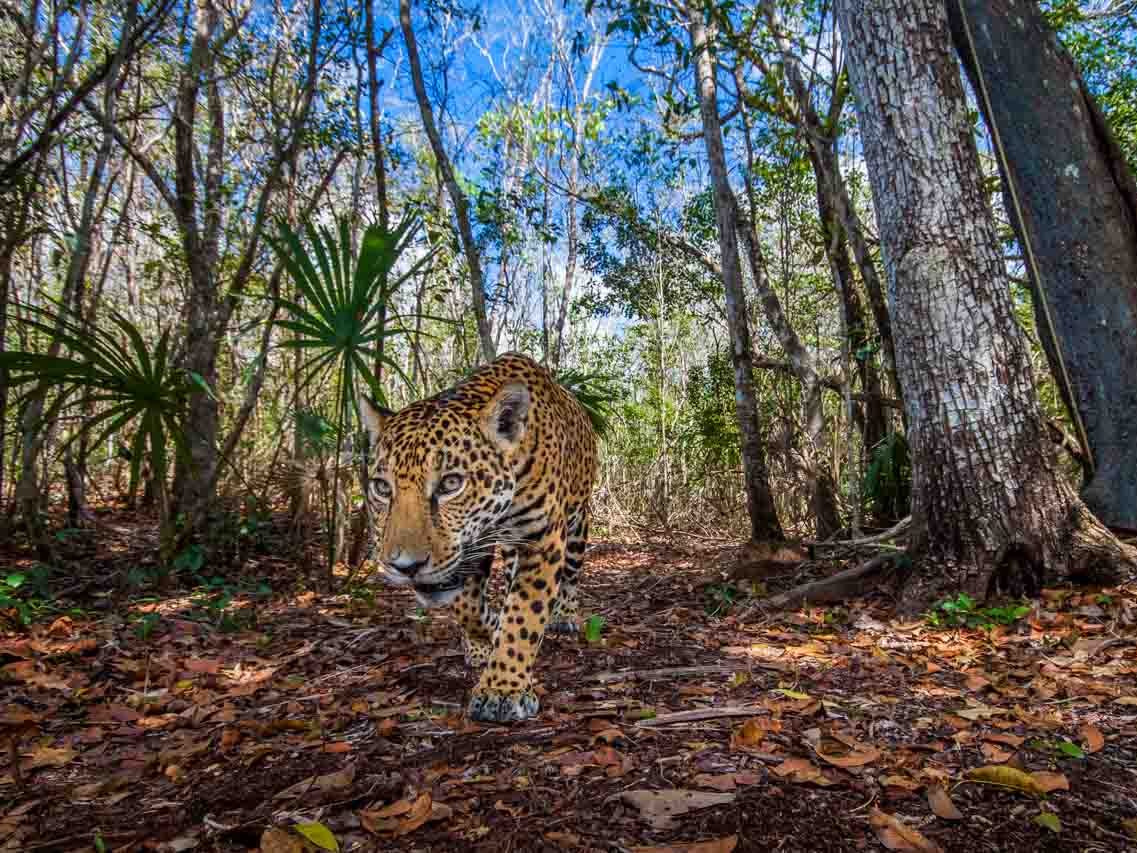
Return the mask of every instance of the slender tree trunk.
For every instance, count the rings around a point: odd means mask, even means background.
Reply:
[[[113,139],[109,131],[104,132],[87,178],[80,212],[74,235],[75,247],[69,259],[60,301],[59,323],[69,320],[81,320],[83,312],[83,288],[90,263],[93,233],[96,223],[96,203],[101,193],[106,167],[111,155]],[[23,411],[22,422],[23,431],[20,480],[17,489],[20,499],[20,512],[33,539],[39,539],[42,533],[39,521],[40,496],[37,481],[37,467],[46,436],[45,426],[42,421],[44,406],[50,383],[39,383],[32,393]],[[106,79],[103,112],[113,121],[118,97],[120,72],[127,53],[128,35],[136,20],[137,5],[130,1],[125,12],[122,35],[117,51],[110,64]],[[48,356],[58,356],[62,344],[58,336],[63,327],[57,324],[56,333],[48,348]]]
[[[392,35],[394,30],[385,31],[380,41],[376,44],[374,10],[374,0],[364,0],[365,14],[365,37],[368,75],[367,84],[369,100],[368,119],[376,185],[376,198],[379,224],[385,232],[390,228],[390,214],[387,183],[385,147],[383,141],[379,104],[381,85],[377,72],[377,63]],[[387,310],[387,271],[384,270],[379,292],[383,300],[379,314],[379,328],[381,333],[376,343],[376,354],[373,370],[377,384],[382,384],[383,364]]]
[[[1037,258],[1041,283],[1028,263],[1039,335],[1066,405],[1082,422],[1093,463],[1081,496],[1091,511],[1110,527],[1137,532],[1137,334],[1137,192],[1131,172],[1093,98],[1086,89],[1075,64],[1050,29],[1036,3],[1023,0],[947,0],[953,38],[993,137],[1001,142],[1012,174],[1003,174],[1005,205],[1021,244],[1027,239]],[[983,73],[979,76],[973,60],[972,46]],[[1022,210],[1023,223],[1016,216],[1016,199]],[[1009,194],[1008,176],[1017,192]]]
[[[175,204],[190,281],[189,296],[186,308],[185,368],[212,388],[216,385],[217,342],[212,332],[217,300],[216,265],[221,212],[216,191],[220,185],[225,131],[220,95],[212,73],[214,58],[211,42],[219,23],[219,13],[212,0],[196,0],[193,32],[188,64],[181,75],[175,106]],[[212,393],[196,387],[189,396],[186,442],[189,458],[177,460],[174,511],[209,504],[208,486],[217,463],[216,450],[219,414],[217,401]],[[199,192],[196,138],[198,99],[203,77],[210,78],[206,84],[209,123],[203,194]],[[199,223],[199,194],[201,198],[203,222]]]
[[[775,289],[771,286],[762,252],[757,222],[757,200],[753,182],[755,163],[749,115],[746,110],[742,110],[747,166],[746,186],[748,215],[738,217],[751,275],[767,321],[787,356],[794,374],[802,386],[803,408],[808,445],[804,454],[804,472],[816,539],[827,539],[840,530],[842,525],[836,498],[836,485],[825,462],[826,452],[829,446],[829,430],[824,411],[820,378],[813,356],[803,344],[785,312]],[[739,93],[743,97],[746,89],[740,70],[736,69],[735,77]]]
[[[575,282],[578,258],[579,236],[577,202],[585,133],[585,107],[590,94],[593,81],[608,40],[606,35],[593,45],[589,67],[574,109],[567,192],[566,197],[566,221],[565,225],[566,255],[564,281],[556,319],[554,343],[551,362],[555,370],[560,364],[565,352],[565,326]]]
[[[785,539],[777,515],[770,487],[753,379],[752,352],[738,243],[737,203],[728,179],[721,127],[719,121],[714,61],[709,45],[701,7],[693,5],[687,9],[688,29],[696,66],[704,138],[713,186],[721,256],[721,265],[726,301],[734,371],[736,412],[741,435],[741,449],[752,540],[756,542]]]
[[[833,203],[832,195],[826,189],[826,179],[816,156],[811,150],[809,158],[814,170],[817,192],[819,216],[825,233],[825,246],[842,302],[842,309],[849,347],[856,367],[858,378],[866,399],[860,404],[862,440],[866,450],[870,450],[884,438],[888,430],[888,421],[882,401],[884,396],[880,375],[872,356],[863,352],[872,342],[850,260],[846,233]]]
[[[986,202],[959,72],[949,50],[948,22],[942,0],[842,0],[838,12],[879,221],[897,348],[897,367],[908,413],[914,472],[912,551],[918,560],[903,593],[906,608],[919,608],[943,594],[963,591],[981,600],[1000,589],[1036,593],[1041,585],[1081,578],[1116,579],[1124,560],[1129,571],[1137,566],[1137,554],[1122,547],[1086,509],[1057,469],[1035,393],[1026,339],[1016,322],[993,219]]]
[[[485,280],[482,267],[480,251],[474,237],[467,198],[459,185],[452,165],[443,145],[426,91],[411,16],[411,0],[399,0],[400,23],[406,45],[409,69],[424,128],[455,211],[460,239],[466,258],[469,273],[473,307],[484,361],[491,361],[496,355],[496,348],[486,306],[485,293]]]

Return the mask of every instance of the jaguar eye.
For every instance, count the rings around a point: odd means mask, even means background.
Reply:
[[[391,496],[393,491],[389,482],[384,479],[377,478],[372,480],[370,486],[372,496],[381,500],[388,500]]]
[[[462,489],[465,479],[461,474],[451,473],[444,476],[439,483],[437,490],[437,494],[441,496],[447,496],[454,495]]]

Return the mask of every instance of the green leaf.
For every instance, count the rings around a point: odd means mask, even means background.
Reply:
[[[206,380],[199,373],[192,371],[187,371],[187,374],[192,383],[196,385],[208,395],[212,400],[216,401],[217,399]]]
[[[599,643],[603,630],[607,620],[602,615],[594,614],[585,621],[583,627],[584,639],[589,643]]]
[[[16,573],[8,575],[5,580],[6,585],[11,589],[17,589],[25,582],[26,578],[25,574]]]
[[[1078,759],[1084,758],[1085,754],[1083,750],[1079,745],[1067,740],[1063,740],[1056,743],[1057,750],[1070,757]]]
[[[1043,812],[1035,817],[1035,823],[1055,833],[1061,833],[1061,823],[1057,814],[1050,812]]]
[[[324,825],[318,822],[295,824],[295,830],[319,848],[337,853],[339,849],[339,844],[333,833]]]

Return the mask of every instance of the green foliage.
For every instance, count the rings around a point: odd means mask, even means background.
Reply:
[[[421,220],[409,212],[392,230],[376,224],[364,230],[357,253],[353,255],[351,227],[347,217],[339,220],[337,232],[307,224],[304,229],[306,240],[282,222],[279,236],[269,240],[301,296],[297,301],[277,297],[287,316],[278,325],[294,333],[282,345],[305,352],[309,356],[300,366],[300,390],[315,382],[335,388],[335,424],[325,426],[309,418],[306,423],[321,441],[334,440],[348,433],[353,413],[358,411],[357,386],[364,385],[375,399],[385,403],[385,396],[372,370],[378,362],[411,384],[397,361],[377,351],[380,340],[401,332],[387,324],[387,308],[392,295],[403,282],[420,272],[432,257],[429,251],[399,275],[393,275],[397,264],[418,233]],[[335,531],[340,502],[330,499],[327,503],[327,530]],[[329,535],[327,561],[329,574],[335,559],[335,535]],[[332,494],[338,492],[341,466],[336,466]],[[297,414],[298,425],[306,418]]]
[[[606,617],[595,613],[583,622],[583,636],[586,642],[593,644],[600,642],[604,628],[606,624]]]
[[[9,610],[14,610],[18,619],[22,624],[27,625],[31,619],[31,611],[27,604],[17,596],[17,592],[23,585],[26,579],[25,575],[18,573],[13,573],[0,580],[0,611]]]
[[[956,596],[940,602],[925,616],[929,624],[938,627],[990,628],[999,625],[1005,626],[1014,624],[1030,613],[1030,606],[1023,604],[1019,604],[982,608],[978,607],[976,601],[965,593],[960,593]]]
[[[706,602],[705,609],[708,615],[714,617],[725,615],[740,601],[750,596],[751,591],[732,582],[725,582],[706,586],[705,593]]]
[[[139,640],[146,641],[150,640],[161,623],[161,615],[152,611],[141,615],[134,625],[134,631],[135,635]]]
[[[295,428],[300,438],[301,449],[306,455],[325,452],[334,449],[337,444],[336,438],[337,434],[336,426],[320,413],[309,409],[297,409],[294,413]]]
[[[30,575],[17,572],[0,577],[0,616],[10,612],[20,625],[27,626],[36,619],[57,610],[49,586],[49,569],[41,565],[34,567]]]
[[[1137,171],[1137,9],[1132,4],[1118,3],[1114,10],[1091,15],[1082,0],[1042,0],[1041,7],[1060,40],[1073,57],[1087,87],[1097,100],[1132,170]]]
[[[572,394],[586,411],[598,435],[603,436],[608,433],[615,405],[622,399],[622,391],[614,377],[599,372],[590,372],[572,368],[557,370],[555,377],[557,382]]]
[[[870,462],[864,476],[862,492],[868,508],[872,515],[879,519],[899,519],[908,514],[911,496],[911,463],[907,441],[903,433],[892,432],[872,449]]]
[[[1057,756],[1079,759],[1085,758],[1085,753],[1081,746],[1067,739],[1063,738],[1058,740],[1038,739],[1031,739],[1027,744],[1031,749]]]
[[[82,434],[94,435],[91,444],[99,445],[108,435],[136,426],[130,458],[132,487],[137,484],[146,449],[153,463],[155,482],[165,485],[171,448],[180,454],[186,451],[184,432],[185,406],[191,381],[204,384],[199,376],[192,379],[174,365],[169,330],[162,333],[155,347],[147,345],[142,330],[119,312],[108,311],[109,325],[86,326],[54,308],[24,304],[12,306],[10,317],[15,324],[59,341],[69,355],[14,351],[0,353],[0,365],[7,369],[11,386],[32,385],[25,401],[45,385],[56,394],[44,420],[49,420],[69,402],[91,407],[95,414],[81,421],[69,442]]]
[[[398,277],[391,277],[396,265],[419,231],[419,219],[408,213],[392,231],[375,224],[364,231],[357,254],[353,256],[351,228],[347,217],[339,220],[337,232],[307,224],[304,230],[305,241],[285,223],[280,224],[280,236],[268,239],[302,297],[300,302],[278,297],[278,302],[288,316],[277,324],[295,334],[281,345],[311,353],[301,367],[301,387],[326,379],[331,370],[344,389],[352,389],[356,381],[364,383],[378,400],[385,400],[382,389],[375,383],[372,368],[377,356],[377,342],[399,332],[386,327],[386,309],[391,295],[405,280],[418,273],[431,258],[428,252]],[[401,366],[386,354],[379,359],[384,366],[402,375]]]
[[[705,364],[690,367],[686,383],[687,405],[691,420],[691,427],[702,457],[699,461],[704,468],[717,469],[732,468],[740,464],[740,437],[735,407],[733,369],[729,353],[716,352],[709,355]]]

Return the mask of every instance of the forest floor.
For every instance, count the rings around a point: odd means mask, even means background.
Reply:
[[[973,628],[895,619],[885,597],[782,613],[763,613],[761,593],[722,581],[738,551],[677,535],[663,543],[595,546],[582,590],[592,636],[547,639],[540,658],[541,710],[537,719],[509,727],[470,724],[461,714],[473,679],[463,663],[456,626],[444,612],[421,613],[405,593],[378,587],[325,597],[302,588],[312,570],[278,545],[246,562],[246,579],[160,596],[138,587],[141,536],[125,512],[102,515],[98,549],[75,560],[74,603],[60,602],[23,628],[9,610],[0,643],[0,742],[20,757],[18,771],[0,757],[0,850],[260,850],[583,851],[853,851],[858,850],[1069,851],[1137,850],[1137,588],[1048,591],[1028,609],[959,613]],[[796,582],[789,576],[766,581],[769,593]],[[8,574],[19,555],[0,555]]]

